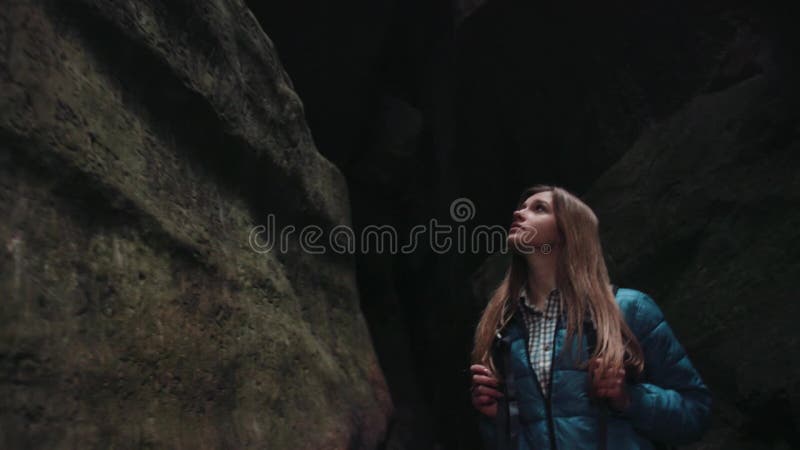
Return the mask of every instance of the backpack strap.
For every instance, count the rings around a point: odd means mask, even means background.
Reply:
[[[518,401],[514,376],[511,364],[511,342],[512,338],[508,333],[504,336],[498,331],[494,344],[495,361],[501,365],[497,368],[502,372],[502,381],[500,389],[504,396],[498,400],[498,407],[496,419],[496,435],[497,441],[496,450],[516,450],[520,427]]]

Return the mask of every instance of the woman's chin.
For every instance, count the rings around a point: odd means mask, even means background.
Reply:
[[[527,242],[522,238],[514,234],[509,234],[506,241],[508,250],[511,252],[519,254],[525,254],[532,253],[536,244],[535,242]]]

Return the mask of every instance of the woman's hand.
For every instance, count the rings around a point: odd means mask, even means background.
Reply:
[[[472,374],[472,385],[471,389],[472,395],[472,404],[479,412],[493,418],[497,415],[497,399],[503,397],[502,393],[496,389],[498,385],[498,381],[490,369],[483,365],[475,364],[470,367]]]
[[[608,368],[604,370],[603,365],[604,362],[602,357],[593,359],[589,367],[590,377],[592,381],[592,388],[591,395],[598,397],[603,397],[608,398],[610,406],[617,411],[622,411],[626,409],[630,402],[629,395],[626,388],[625,377],[625,368],[618,369]]]

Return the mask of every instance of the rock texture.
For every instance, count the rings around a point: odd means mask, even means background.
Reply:
[[[316,151],[299,100],[271,42],[241,1],[5,1],[0,9],[0,196],[2,255],[0,260],[2,388],[2,448],[148,447],[171,448],[373,448],[383,435],[392,405],[361,313],[352,255],[309,255],[291,238],[287,252],[255,252],[249,244],[252,229],[274,213],[279,224],[332,226],[351,223],[347,188],[341,173]]]

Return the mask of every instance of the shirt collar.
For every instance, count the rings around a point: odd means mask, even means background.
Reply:
[[[551,303],[559,301],[560,290],[556,287],[551,290],[548,295],[544,307],[545,311],[540,310],[529,302],[526,289],[527,282],[524,282],[518,294],[518,299],[520,304],[526,307],[528,311],[535,314],[542,315],[548,310]],[[547,318],[552,318],[549,314]]]

